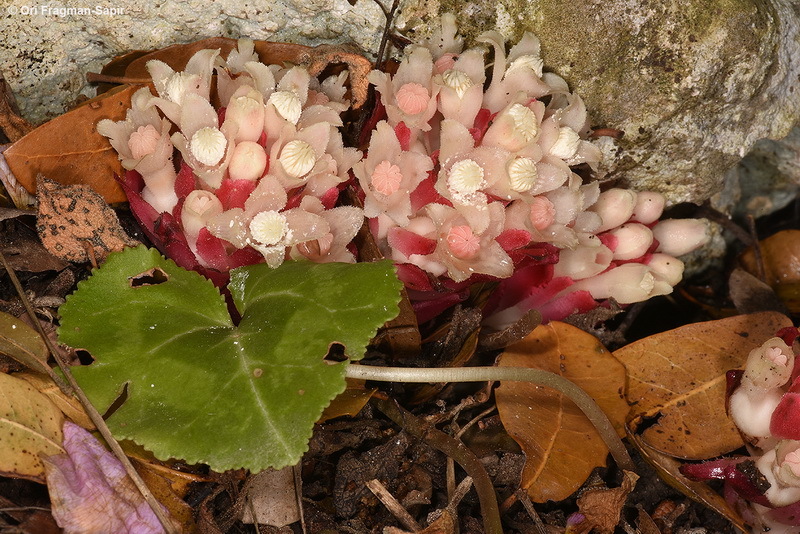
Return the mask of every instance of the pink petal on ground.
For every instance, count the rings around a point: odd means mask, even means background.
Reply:
[[[737,467],[744,461],[751,461],[750,457],[745,456],[707,461],[693,464],[686,463],[680,467],[680,473],[694,480],[707,480],[716,479],[725,480],[727,485],[743,498],[761,505],[771,507],[765,496],[756,487],[745,473]]]
[[[52,503],[52,513],[58,524],[66,534],[97,532],[108,532],[136,534],[154,534],[163,532],[163,528],[155,515],[126,473],[122,465],[100,442],[84,429],[70,422],[64,422],[64,454],[44,458],[48,487]]]

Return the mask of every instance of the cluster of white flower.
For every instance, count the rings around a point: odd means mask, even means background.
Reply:
[[[252,41],[244,40],[223,60],[218,49],[197,52],[180,73],[157,59],[147,63],[158,97],[145,88],[135,94],[126,121],[101,121],[97,129],[109,138],[129,173],[124,182],[132,207],[152,239],[183,266],[225,272],[234,266],[263,261],[276,268],[287,258],[307,258],[313,261],[355,261],[349,244],[366,216],[383,255],[394,260],[422,321],[468,296],[468,286],[480,280],[502,280],[485,310],[495,315],[495,326],[507,324],[535,307],[550,319],[597,307],[597,301],[612,298],[623,305],[670,292],[682,276],[683,264],[675,258],[707,241],[706,223],[695,220],[659,220],[665,203],[660,194],[613,189],[601,192],[598,182],[584,183],[573,167],[595,168],[601,153],[586,137],[589,131],[585,105],[560,76],[543,72],[538,39],[527,33],[507,54],[502,36],[492,30],[478,39],[493,48],[493,65],[487,67],[484,48],[464,49],[452,16],[443,16],[441,32],[431,40],[408,48],[394,76],[374,69],[368,76],[381,98],[368,132],[367,156],[342,144],[340,113],[347,109],[344,74],[320,82],[302,67],[283,67],[259,63]],[[351,180],[351,168],[365,207],[335,207],[340,190]],[[180,152],[180,169],[172,164],[175,151]]]
[[[672,256],[690,251],[707,240],[706,225],[697,220],[657,222],[665,205],[662,195],[613,189],[601,193],[598,182],[585,184],[571,168],[582,164],[594,169],[600,158],[599,150],[585,138],[589,132],[586,107],[558,75],[543,72],[539,41],[529,32],[506,54],[504,39],[495,31],[484,33],[478,40],[493,47],[493,66],[487,67],[485,49],[463,49],[453,16],[443,16],[441,33],[426,42],[409,48],[394,75],[374,70],[369,77],[378,90],[385,117],[373,131],[366,157],[352,168],[364,193],[364,210],[383,252],[399,264],[401,277],[419,301],[439,300],[432,310],[450,305],[469,282],[487,278],[506,279],[512,287],[520,276],[530,288],[561,287],[547,299],[559,301],[568,296],[570,303],[549,316],[556,317],[597,305],[595,299],[615,298],[619,303],[632,303],[670,292],[682,276],[683,264]],[[515,299],[504,298],[502,322],[511,321],[529,309],[545,306],[538,291],[519,294],[515,287]],[[527,270],[545,264],[551,267],[533,278]],[[443,291],[441,280],[452,292]]]
[[[276,268],[288,257],[303,257],[315,261],[356,261],[347,246],[363,223],[363,210],[353,207],[333,207],[354,163],[362,156],[358,150],[344,147],[339,129],[342,124],[340,113],[350,106],[344,97],[346,72],[320,82],[304,68],[261,64],[251,41],[242,39],[224,61],[217,50],[197,51],[181,73],[155,59],[147,63],[158,97],[145,87],[135,93],[125,121],[102,120],[97,131],[108,137],[130,175],[126,177],[128,197],[140,195],[142,202],[131,201],[132,207],[154,241],[164,244],[165,238],[186,242],[179,254],[185,267],[199,266],[224,271],[238,265],[263,261]],[[181,155],[179,172],[173,163],[175,148]],[[159,233],[159,228],[172,228],[169,237]],[[212,93],[220,102],[218,110],[211,103]],[[139,176],[143,182],[139,188],[133,182]],[[216,71],[216,85],[212,89],[212,74]]]

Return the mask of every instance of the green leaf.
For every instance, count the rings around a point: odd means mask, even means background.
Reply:
[[[69,297],[61,309],[60,341],[90,351],[96,360],[91,366],[73,369],[77,379],[101,413],[127,388],[127,400],[107,421],[116,438],[136,440],[160,458],[181,458],[191,463],[205,463],[219,471],[241,467],[256,471],[296,464],[306,449],[314,424],[330,401],[345,388],[345,363],[329,363],[324,359],[332,342],[342,344],[350,360],[360,359],[378,328],[397,314],[401,286],[389,262],[353,264],[287,262],[276,270],[259,264],[232,271],[229,288],[242,319],[234,326],[222,296],[210,282],[193,272],[185,271],[153,250],[140,247],[115,254]]]

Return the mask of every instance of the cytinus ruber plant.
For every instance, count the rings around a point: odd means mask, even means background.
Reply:
[[[480,282],[498,282],[484,310],[496,328],[513,322],[534,308],[549,320],[594,308],[609,298],[626,304],[669,293],[682,276],[683,263],[674,257],[690,251],[707,241],[706,223],[696,220],[659,220],[665,199],[657,193],[601,188],[597,181],[584,181],[574,170],[578,165],[590,174],[600,161],[600,152],[587,138],[589,130],[585,105],[560,76],[544,72],[538,39],[528,33],[506,53],[504,38],[494,30],[478,38],[493,49],[493,61],[488,67],[484,48],[464,49],[452,16],[443,16],[441,30],[433,39],[408,47],[394,75],[375,70],[368,76],[380,100],[362,137],[366,142],[366,155],[342,143],[340,113],[348,108],[343,74],[320,82],[303,68],[260,64],[250,41],[243,40],[224,60],[217,50],[200,50],[180,73],[159,61],[148,62],[158,97],[143,89],[136,93],[126,121],[101,121],[97,130],[109,137],[128,172],[123,181],[133,210],[153,240],[182,266],[200,271],[220,282],[230,268],[263,261],[275,268],[288,258],[316,261],[355,261],[351,241],[366,218],[382,253],[394,261],[421,322],[468,297],[470,285]],[[358,189],[364,208],[336,206],[340,191],[351,182]],[[221,108],[211,105],[213,72]]]
[[[304,68],[261,64],[250,40],[242,40],[226,59],[219,58],[219,50],[202,50],[193,56],[182,73],[155,59],[146,64],[159,96],[144,88],[135,93],[125,121],[100,121],[98,131],[109,138],[127,172],[123,182],[132,210],[151,239],[182,267],[199,270],[219,283],[226,281],[226,272],[235,267],[263,262],[277,268],[286,258],[305,258],[317,262],[354,262],[354,255],[347,247],[364,221],[361,208],[335,207],[340,191],[349,178],[348,172],[361,155],[357,149],[344,147],[339,129],[342,124],[339,114],[350,106],[344,97],[346,72],[319,82]],[[215,108],[210,101],[213,73],[221,107]]]
[[[506,53],[503,36],[492,30],[477,38],[494,50],[491,67],[486,64],[486,50],[475,48],[464,50],[452,16],[444,16],[440,33],[426,42],[408,48],[394,75],[374,70],[369,77],[380,95],[379,120],[370,134],[367,155],[352,168],[363,192],[365,214],[383,253],[397,262],[399,273],[422,320],[467,297],[473,282],[500,280],[486,307],[495,325],[509,324],[535,307],[547,320],[594,308],[600,300],[612,298],[622,305],[669,293],[682,276],[683,263],[674,257],[697,248],[708,240],[705,222],[692,220],[658,222],[665,202],[661,194],[614,189],[601,192],[598,182],[586,183],[573,171],[575,165],[595,170],[601,154],[586,138],[590,131],[582,98],[570,92],[564,79],[542,70],[539,41],[529,32]]]

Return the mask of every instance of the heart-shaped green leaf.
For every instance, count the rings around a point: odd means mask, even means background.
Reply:
[[[103,412],[127,387],[127,400],[107,421],[115,437],[131,439],[151,450],[158,458],[181,458],[189,462],[208,463],[215,471],[244,467],[255,471],[295,464],[304,453],[315,422],[332,399],[345,388],[345,364],[325,361],[331,344],[340,343],[351,360],[360,359],[376,330],[397,314],[401,286],[390,262],[352,264],[289,262],[274,270],[263,264],[232,270],[229,288],[242,320],[235,326],[222,296],[210,282],[193,272],[185,271],[153,250],[141,247],[114,254],[61,306],[60,341],[90,351],[96,360],[91,366],[74,369],[75,376],[94,404]]]

